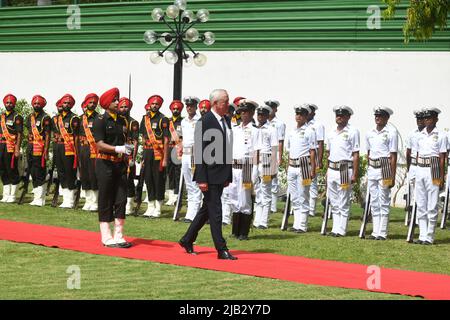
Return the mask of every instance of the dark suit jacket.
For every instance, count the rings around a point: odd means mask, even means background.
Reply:
[[[199,183],[218,184],[222,185],[226,182],[232,182],[232,167],[231,163],[232,159],[232,138],[228,142],[222,128],[222,124],[218,121],[214,114],[210,111],[203,115],[203,117],[197,122],[195,130],[194,159],[195,157],[195,170],[193,180]],[[218,129],[216,130],[210,130],[209,133],[221,134],[223,144],[213,135],[210,139],[207,134],[205,135],[208,129]],[[229,118],[225,117],[228,132],[231,134],[231,122]],[[211,162],[205,155],[207,154],[211,154],[214,161]],[[204,152],[206,147],[208,151]],[[202,141],[202,143],[196,143]]]

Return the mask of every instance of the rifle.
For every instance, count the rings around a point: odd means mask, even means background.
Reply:
[[[183,173],[181,173],[180,176],[179,186],[178,193],[177,201],[176,202],[174,211],[173,220],[176,221],[179,219],[179,213],[181,209],[182,205],[183,191],[184,180]]]
[[[52,199],[52,203],[51,206],[53,207],[57,207],[58,203],[59,195],[59,191],[60,183],[59,178],[55,178],[53,182],[54,182],[55,186],[55,189],[54,194]]]
[[[139,177],[138,183],[136,187],[136,194],[135,201],[136,205],[134,213],[134,215],[138,215],[138,213],[142,203],[142,195],[144,182],[145,176],[145,163],[146,162],[142,161],[140,170],[138,179]]]
[[[22,191],[22,192],[19,199],[18,204],[21,205],[23,204],[25,197],[28,191],[29,182],[31,173],[31,162],[29,161],[27,161],[27,166],[25,169],[25,173],[22,178],[23,183],[21,187]]]
[[[331,208],[330,201],[327,194],[325,201],[325,210],[323,216],[323,220],[321,229],[321,233],[322,235],[326,235],[327,226],[328,220],[330,216],[331,212]]]
[[[55,161],[53,161],[52,166],[49,172],[49,179],[47,183],[46,194],[47,197],[50,193],[50,189],[53,182],[53,179],[55,167]]]
[[[414,232],[416,224],[417,206],[415,200],[414,203],[410,219],[409,224],[408,232],[407,237],[407,242],[412,243],[413,241],[414,236]]]
[[[371,212],[371,206],[370,204],[371,198],[369,190],[368,189],[370,188],[367,187],[365,204],[364,209],[363,217],[362,218],[362,222],[359,235],[360,238],[363,239],[365,238],[365,235],[367,223],[369,219],[369,216]]]
[[[405,217],[405,226],[408,226],[411,216],[413,207],[411,204],[412,195],[413,189],[411,181],[408,178],[408,185],[407,192],[404,196],[404,200],[406,201],[405,212],[406,210]]]
[[[75,209],[75,211],[78,207],[79,202],[81,193],[81,180],[79,179],[77,179],[76,184],[76,191],[74,204],[72,209]]]
[[[445,229],[446,227],[446,221],[448,217],[448,205],[450,192],[449,191],[449,187],[447,183],[446,188],[446,193],[444,201],[444,205],[442,211],[442,218],[440,227],[441,229]]]
[[[287,193],[285,206],[284,208],[284,212],[282,220],[281,229],[282,231],[286,231],[287,229],[289,217],[291,209],[291,195],[288,193]]]

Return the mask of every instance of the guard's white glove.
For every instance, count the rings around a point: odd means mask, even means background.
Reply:
[[[130,155],[132,152],[134,148],[133,145],[126,144],[121,146],[116,146],[115,148],[115,152],[118,154],[123,154]]]

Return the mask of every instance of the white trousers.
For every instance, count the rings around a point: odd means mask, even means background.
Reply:
[[[390,207],[391,195],[391,189],[383,186],[382,180],[372,180],[368,179],[368,188],[370,193],[371,199],[370,203],[371,205],[371,209],[373,225],[373,229],[372,236],[377,237],[381,236],[382,237],[387,238],[388,227]]]
[[[262,163],[258,167],[258,176],[260,177],[255,185],[255,191],[256,195],[255,204],[256,211],[254,220],[253,225],[256,227],[261,226],[268,227],[269,212],[271,208],[272,196],[272,180],[268,181],[269,182],[264,182],[262,176]]]
[[[433,243],[436,224],[437,224],[438,214],[439,186],[432,184],[431,169],[426,167],[416,167],[415,191],[415,195],[417,206],[417,217],[420,233],[419,240]]]
[[[191,155],[182,155],[182,172],[186,187],[187,193],[187,209],[185,218],[188,219],[193,220],[197,214],[201,206],[202,198],[202,193],[198,186],[196,182],[192,181],[193,176],[191,170]]]
[[[311,216],[315,216],[316,204],[317,199],[318,195],[318,180],[317,175],[312,181],[309,191],[309,213]]]
[[[279,187],[278,176],[274,176],[276,177],[272,180],[271,193],[272,193],[271,197],[271,212],[277,212],[277,202],[278,198],[277,196],[279,191]]]
[[[232,183],[228,187],[228,198],[231,208],[231,212],[238,212],[250,215],[252,213],[251,208],[252,210],[252,200],[251,196],[252,190],[248,188],[248,190],[243,188],[242,175],[242,169],[233,169],[233,179]]]
[[[302,177],[300,168],[294,168],[289,166],[287,175],[288,189],[291,198],[293,213],[294,211],[294,223],[293,228],[302,230],[306,232],[307,228],[308,219],[310,208],[310,186],[304,186],[302,182]]]
[[[333,214],[333,225],[332,232],[339,235],[345,236],[350,215],[350,210],[352,190],[352,184],[349,185],[348,189],[343,189],[340,184],[340,172],[336,170],[328,169],[327,174],[327,195],[330,201],[332,214]],[[349,181],[353,173],[353,170],[349,168]]]

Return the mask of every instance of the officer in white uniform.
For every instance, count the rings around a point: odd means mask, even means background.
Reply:
[[[330,202],[333,221],[333,227],[329,235],[335,237],[341,237],[346,235],[346,231],[350,214],[350,210],[352,190],[352,184],[356,182],[358,174],[360,143],[360,136],[359,131],[348,123],[353,111],[349,106],[337,106],[332,109],[336,115],[336,119],[337,127],[332,127],[328,136],[326,146],[329,152],[327,176],[327,196]]]
[[[391,196],[391,189],[395,184],[396,169],[397,163],[398,141],[397,131],[387,126],[388,121],[394,110],[387,107],[379,107],[374,109],[376,127],[366,134],[366,143],[368,158],[368,167],[367,171],[368,183],[368,191],[371,197],[370,201],[373,225],[373,232],[368,238],[372,240],[386,240],[387,236]],[[386,172],[383,178],[382,171]],[[386,174],[390,171],[391,175]]]
[[[192,181],[194,166],[193,156],[194,136],[195,126],[197,122],[201,117],[197,113],[197,106],[200,100],[196,97],[189,96],[184,98],[185,105],[188,116],[181,121],[181,127],[182,143],[183,147],[182,152],[182,172],[186,187],[187,195],[187,208],[186,215],[183,222],[189,223],[192,222],[200,208],[202,199],[202,193],[196,182]]]
[[[316,137],[317,141],[316,156],[316,170],[321,170],[323,167],[323,157],[325,134],[325,129],[324,125],[316,120],[315,117],[316,112],[318,109],[317,105],[313,104],[308,104],[312,112],[308,116],[308,124],[315,132]],[[312,181],[310,188],[310,207],[309,216],[315,216],[316,204],[317,199],[318,195],[318,179],[317,175]]]
[[[276,129],[268,123],[268,120],[271,108],[266,105],[257,107],[258,138],[257,153],[258,165],[257,169],[258,181],[255,187],[256,199],[255,207],[256,211],[253,226],[259,229],[268,229],[268,224],[269,212],[271,207],[272,195],[272,179],[277,170],[277,153],[279,142]]]
[[[406,146],[406,158],[408,174],[408,181],[414,181],[415,177],[415,173],[417,164],[418,140],[420,133],[425,127],[425,125],[423,116],[424,114],[422,110],[415,110],[413,113],[416,118],[417,128],[412,131],[408,136],[405,142]]]
[[[233,126],[233,180],[228,187],[232,216],[232,235],[240,240],[247,240],[252,218],[252,187],[254,182],[252,178],[253,164],[256,163],[256,151],[258,134],[258,130],[254,125],[252,121],[255,111],[258,106],[257,102],[247,99],[241,99],[236,109],[240,114],[241,124]]]
[[[303,233],[307,232],[309,212],[310,212],[310,188],[312,181],[315,177],[316,173],[316,154],[317,142],[315,131],[307,122],[308,115],[312,112],[310,108],[307,104],[294,107],[297,126],[288,133],[286,141],[286,149],[289,153],[289,165],[287,174],[288,192],[291,198],[294,217],[294,222],[293,227],[290,231],[297,233]]]
[[[280,104],[277,100],[268,100],[263,103],[270,107],[271,111],[269,118],[269,123],[277,132],[279,142],[278,147],[278,165],[280,166],[282,163],[282,157],[284,145],[286,126],[280,119],[276,117],[277,109]],[[272,191],[271,210],[272,214],[277,212],[277,203],[278,197],[277,197],[279,190],[279,184],[277,175],[276,174],[272,182],[272,186],[271,193]]]
[[[418,153],[416,175],[416,185],[415,190],[417,209],[417,219],[420,231],[419,239],[413,242],[417,244],[431,245],[434,240],[434,236],[438,215],[438,208],[439,190],[443,188],[445,159],[447,154],[447,136],[445,132],[437,128],[438,116],[441,111],[437,108],[424,108],[425,129],[421,131],[418,141]]]

